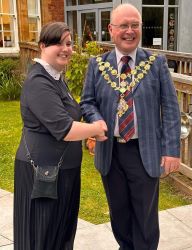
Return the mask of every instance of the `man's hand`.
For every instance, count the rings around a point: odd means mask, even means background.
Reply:
[[[95,121],[94,123],[98,123],[103,129],[104,131],[103,135],[99,135],[95,136],[96,140],[99,141],[104,141],[108,139],[105,135],[105,133],[108,129],[106,124],[104,120],[97,120],[99,121]]]
[[[161,166],[165,168],[163,169],[166,171],[164,171],[166,175],[170,174],[170,173],[178,171],[178,170],[180,166],[180,158],[173,157],[167,156],[162,156],[161,162]]]

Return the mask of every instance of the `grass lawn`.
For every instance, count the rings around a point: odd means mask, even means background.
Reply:
[[[0,101],[0,188],[13,192],[14,182],[13,180],[14,162],[15,153],[20,140],[21,130],[22,125],[19,110],[19,102],[4,102]],[[82,167],[82,181],[81,200],[79,217],[85,220],[89,221],[93,223],[98,224],[105,222],[109,220],[108,209],[104,192],[100,176],[94,167],[93,162],[93,156],[90,156],[87,150],[84,150],[84,153]],[[160,199],[159,206],[160,210],[190,204],[192,203],[192,199],[176,191],[173,186],[169,185],[168,181],[166,179],[162,179],[160,186]]]

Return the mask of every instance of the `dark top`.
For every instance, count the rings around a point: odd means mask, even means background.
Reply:
[[[69,93],[67,85],[61,80],[55,80],[44,68],[41,64],[37,63],[31,67],[32,68],[25,81],[22,90],[20,104],[22,120],[23,120],[25,135],[28,148],[32,158],[36,164],[43,165],[57,165],[61,156],[65,149],[64,160],[61,168],[66,168],[64,169],[79,167],[82,159],[82,148],[81,141],[71,142],[66,142],[62,140],[68,133],[72,125],[72,121],[80,121],[81,117],[80,109],[78,104]],[[28,161],[26,155],[26,150],[24,146],[23,138],[22,138],[16,155],[16,159],[24,161]]]

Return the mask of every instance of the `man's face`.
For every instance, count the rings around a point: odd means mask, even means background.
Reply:
[[[118,12],[114,13],[111,24],[109,24],[109,30],[112,40],[115,44],[118,49],[124,54],[127,54],[131,52],[136,49],[140,41],[141,37],[141,18],[139,13],[133,8],[128,7],[130,8],[125,8],[118,11]]]

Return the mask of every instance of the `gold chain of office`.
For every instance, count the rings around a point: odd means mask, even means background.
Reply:
[[[142,61],[132,70],[128,74],[122,73],[118,73],[118,71],[111,66],[109,62],[103,62],[101,57],[99,55],[96,59],[100,71],[101,71],[104,78],[111,87],[115,90],[119,91],[120,93],[120,98],[117,113],[120,118],[126,111],[127,111],[129,107],[124,98],[124,95],[127,90],[129,91],[142,79],[143,79],[150,69],[157,56],[157,54],[152,54],[146,61]],[[114,81],[110,80],[109,72],[118,79],[119,79],[119,85]],[[128,78],[131,80],[130,84],[127,82]]]
[[[118,73],[118,71],[111,66],[109,62],[103,62],[101,57],[100,56],[96,57],[96,60],[98,64],[99,70],[101,71],[104,78],[110,86],[114,89],[118,91],[122,94],[126,92],[127,90],[129,91],[142,79],[143,79],[150,69],[157,56],[157,54],[151,54],[153,55],[149,56],[148,60],[139,62],[139,65],[136,65],[135,68],[130,71],[131,72],[127,74],[123,73]],[[109,71],[111,74],[117,78],[122,80],[121,81],[119,80],[119,85],[118,87],[116,82],[111,80],[110,78]],[[129,85],[127,80],[128,79],[128,77],[131,81]],[[134,76],[134,80],[133,78],[132,76]]]

